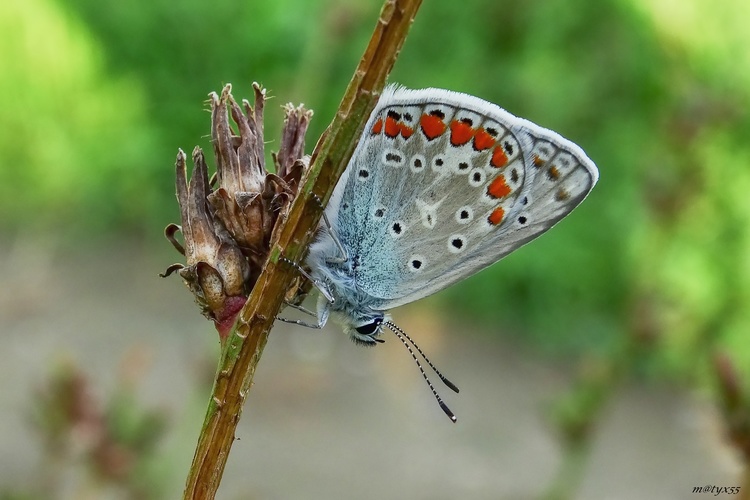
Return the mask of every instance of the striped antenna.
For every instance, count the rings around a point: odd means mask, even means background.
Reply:
[[[425,361],[434,371],[445,385],[457,393],[460,391],[456,386],[440,373],[415,342],[402,330],[390,321],[382,323],[392,331],[408,350],[418,367],[423,377],[441,408],[451,420],[455,423],[457,418],[443,401],[439,395],[423,369],[422,365],[413,350],[412,344]]]

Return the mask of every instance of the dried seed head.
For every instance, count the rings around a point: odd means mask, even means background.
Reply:
[[[244,113],[231,94],[231,85],[226,85],[220,95],[210,93],[212,143],[217,165],[216,179],[219,185],[212,191],[203,152],[197,147],[193,153],[194,169],[188,186],[184,154],[181,150],[177,157],[176,174],[177,195],[181,211],[184,246],[174,238],[179,227],[171,223],[165,230],[166,237],[187,260],[187,266],[176,264],[169,267],[164,275],[178,271],[194,295],[204,315],[214,321],[222,339],[226,338],[265,262],[273,242],[278,221],[285,218],[303,176],[309,165],[309,158],[304,156],[304,136],[313,112],[287,104],[280,151],[273,156],[278,175],[267,172],[265,167],[263,133],[263,116],[265,92],[258,84],[254,84],[255,106],[243,100]],[[235,134],[229,122],[230,116],[239,134]]]
[[[195,297],[204,315],[219,324],[226,321],[228,315],[236,315],[237,303],[240,299],[244,303],[249,292],[247,281],[250,274],[250,266],[236,243],[209,209],[206,199],[209,193],[207,167],[202,151],[197,147],[193,154],[194,169],[188,185],[185,154],[180,149],[176,162],[176,190],[181,212],[184,241],[184,252],[187,262],[187,267],[170,266],[169,272],[177,270]],[[174,240],[174,225],[169,225],[166,232],[171,241]]]

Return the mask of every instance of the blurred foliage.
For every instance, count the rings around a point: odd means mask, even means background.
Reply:
[[[142,363],[131,353],[123,360],[120,376],[113,394],[107,402],[102,402],[95,394],[97,388],[79,366],[67,361],[56,366],[42,386],[38,388],[31,412],[31,422],[43,445],[42,461],[37,471],[37,481],[17,491],[0,490],[0,498],[162,498],[166,479],[157,448],[167,428],[167,419],[163,411],[143,409],[136,395],[136,388]]]
[[[493,331],[516,332],[554,350],[616,352],[626,343],[646,340],[656,349],[647,370],[707,382],[709,353],[717,347],[731,353],[740,369],[750,370],[750,312],[745,308],[750,280],[750,115],[750,33],[745,26],[750,7],[745,0],[686,0],[525,0],[432,1],[424,4],[391,79],[413,88],[436,86],[478,95],[579,142],[601,169],[601,181],[587,201],[557,229],[500,264],[443,294],[438,300]],[[0,87],[8,98],[0,112],[1,226],[11,230],[141,234],[156,242],[163,224],[178,218],[172,175],[176,148],[209,147],[205,95],[231,81],[238,95],[250,95],[250,83],[256,79],[268,87],[279,104],[303,101],[317,112],[308,137],[317,137],[330,119],[373,26],[381,2],[370,0],[281,0],[266,2],[152,0],[135,4],[89,0],[7,0],[0,5]],[[283,112],[267,106],[266,138],[276,140]]]

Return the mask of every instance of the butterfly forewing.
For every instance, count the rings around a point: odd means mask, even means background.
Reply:
[[[388,86],[368,123],[358,148],[334,197],[336,220],[333,224],[353,263],[353,277],[360,291],[378,299],[374,302],[378,308],[387,309],[427,296],[486,267],[553,226],[583,200],[596,182],[597,172],[594,165],[578,147],[555,133],[518,118],[492,104],[467,95],[436,89],[413,91]]]

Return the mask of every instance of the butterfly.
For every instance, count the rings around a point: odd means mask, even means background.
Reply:
[[[581,148],[556,133],[515,116],[496,105],[470,95],[439,89],[410,90],[391,84],[383,92],[366,125],[360,141],[327,206],[315,240],[305,261],[314,284],[321,291],[317,306],[317,327],[322,327],[330,317],[358,344],[376,345],[385,326],[394,332],[416,357],[403,337],[412,340],[390,320],[389,310],[433,294],[484,269],[551,228],[583,201],[598,180],[598,170]]]

